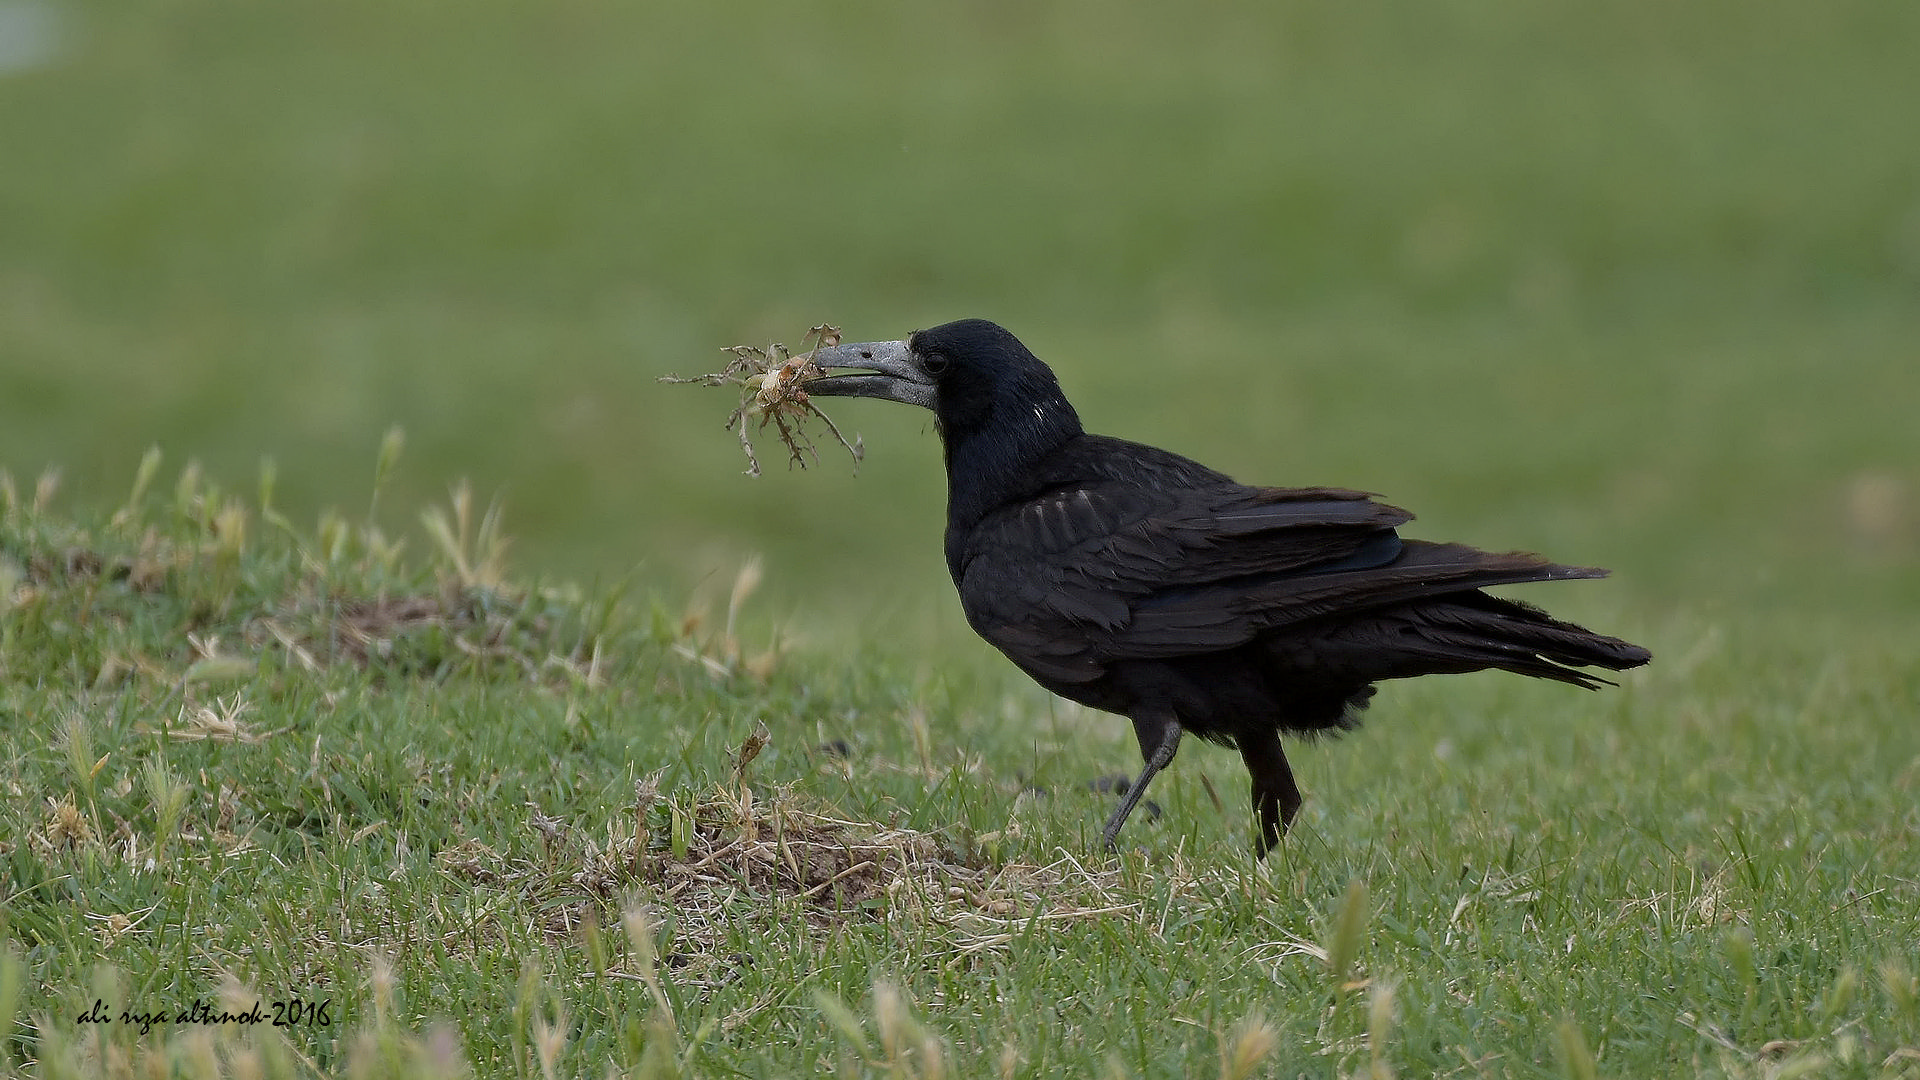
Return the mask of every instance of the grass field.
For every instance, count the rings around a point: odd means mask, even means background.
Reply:
[[[1121,858],[1096,851],[1104,805],[1084,780],[1131,759],[1123,725],[1056,704],[980,665],[919,659],[870,644],[836,657],[766,653],[731,615],[700,620],[654,602],[500,580],[498,540],[470,502],[434,510],[432,559],[409,565],[377,529],[336,517],[306,536],[191,475],[89,527],[9,493],[0,552],[5,587],[6,963],[0,1006],[20,1021],[4,1052],[48,1075],[212,1075],[390,1074],[635,1075],[1193,1075],[1409,1075],[1726,1075],[1905,1076],[1920,1070],[1919,923],[1915,633],[1827,631],[1816,643],[1774,626],[1611,615],[1635,636],[1673,644],[1659,666],[1603,697],[1491,678],[1391,688],[1362,733],[1297,757],[1313,796],[1301,825],[1265,867],[1250,860],[1235,758],[1195,745],[1154,791],[1165,816],[1133,827]],[[327,1002],[329,1024],[266,1032],[178,1024],[195,1001]],[[96,1000],[116,1022],[77,1024]],[[772,745],[735,767],[756,731]]]
[[[0,1075],[223,1075],[1696,1076],[1920,1077],[1920,424],[1920,144],[1908,115],[1920,94],[1920,8],[1872,3],[1308,4],[723,7],[600,3],[65,4],[12,0],[0,16]],[[1237,759],[1190,745],[1115,859],[1095,847],[1106,804],[1085,782],[1136,761],[1125,723],[1048,699],[967,634],[939,564],[940,460],[924,418],[864,401],[833,409],[865,438],[867,462],[742,479],[722,394],[653,381],[825,319],[871,339],[968,314],[1005,322],[1054,365],[1091,428],[1171,446],[1254,482],[1363,486],[1421,513],[1415,533],[1614,567],[1612,581],[1529,590],[1558,613],[1650,645],[1656,663],[1600,695],[1483,676],[1387,686],[1360,733],[1295,753],[1309,800],[1299,828],[1265,867],[1252,862]],[[329,1007],[294,1027],[124,1023],[134,1014],[296,999]]]

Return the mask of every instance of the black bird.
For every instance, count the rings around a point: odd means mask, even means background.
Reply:
[[[1276,844],[1303,802],[1278,737],[1353,728],[1379,680],[1493,669],[1594,688],[1607,681],[1575,668],[1627,669],[1648,662],[1649,650],[1554,619],[1535,607],[1478,591],[1486,585],[1605,576],[1605,570],[1554,564],[1537,556],[1401,538],[1395,530],[1413,515],[1350,489],[1248,487],[1194,461],[1154,447],[1086,433],[1051,370],[1003,327],[971,318],[916,332],[905,341],[839,345],[814,354],[824,369],[859,371],[812,381],[810,394],[875,397],[931,409],[942,439],[949,489],[945,555],[970,626],[1040,684],[1060,696],[1131,719],[1146,764],[1103,829],[1108,848],[1154,776],[1173,759],[1183,731],[1238,749],[1250,773],[1261,855]]]

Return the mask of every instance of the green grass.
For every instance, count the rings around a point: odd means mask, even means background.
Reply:
[[[1651,1076],[1916,1076],[1920,595],[1920,142],[1909,134],[1920,7],[1874,3],[1317,4],[711,5],[353,0],[317,5],[184,0],[161,5],[49,4],[60,45],[45,65],[0,72],[0,584],[0,840],[2,1072],[57,1075],[234,1074],[717,1075],[1148,1075]],[[1054,364],[1091,428],[1174,447],[1254,482],[1362,486],[1421,513],[1417,534],[1613,567],[1611,581],[1528,591],[1558,613],[1650,645],[1657,662],[1601,695],[1480,676],[1387,686],[1362,732],[1295,752],[1309,805],[1283,852],[1255,867],[1233,757],[1193,744],[1153,791],[1167,813],[1110,860],[1094,846],[1106,806],[1083,783],[1136,761],[1125,723],[1050,701],[965,631],[939,563],[939,454],[924,416],[865,401],[832,410],[868,447],[866,464],[744,480],[721,394],[653,381],[827,319],[874,339],[968,314],[1004,321]],[[95,998],[131,1009],[218,1001],[229,978],[265,999],[329,1000],[333,1025],[248,1034],[72,1024]],[[685,867],[753,823],[790,874],[676,886]],[[875,844],[890,850],[817,905],[798,896]],[[658,919],[651,962],[626,920],[635,899]],[[511,564],[500,520],[447,481],[504,494]],[[734,753],[764,723],[773,741],[738,779]],[[750,555],[760,588],[728,610]]]
[[[1361,733],[1295,754],[1312,798],[1295,831],[1264,867],[1250,859],[1237,760],[1195,743],[1155,789],[1164,817],[1137,816],[1119,858],[1096,850],[1105,805],[1083,782],[1134,759],[1121,722],[1061,705],[997,671],[873,643],[848,654],[784,651],[740,580],[730,615],[700,619],[659,600],[523,582],[500,572],[501,543],[463,499],[428,514],[417,559],[372,525],[337,516],[307,533],[189,473],[162,494],[157,468],[118,512],[84,524],[7,483],[0,535],[4,896],[6,1060],[33,1075],[581,1075],[1194,1075],[1588,1075],[1649,1076],[1912,1076],[1920,1043],[1920,867],[1914,633],[1828,627],[1814,640],[1767,627],[1609,614],[1608,627],[1677,646],[1605,695],[1482,677],[1391,686]],[[327,1003],[329,1024],[274,1031],[163,1025],[145,1033],[118,1016],[293,999]],[[739,772],[735,754],[759,728],[771,742]],[[97,1000],[115,1023],[77,1024]]]

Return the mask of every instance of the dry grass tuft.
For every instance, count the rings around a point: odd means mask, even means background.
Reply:
[[[761,470],[751,439],[751,430],[773,423],[789,454],[789,465],[803,468],[819,459],[815,444],[804,428],[809,421],[817,418],[858,465],[864,452],[857,438],[850,443],[829,417],[811,402],[804,386],[827,375],[812,358],[817,349],[837,345],[841,339],[839,327],[823,324],[810,329],[803,340],[804,353],[790,355],[785,345],[772,342],[766,349],[742,345],[723,349],[734,357],[721,371],[693,377],[663,376],[658,380],[665,383],[736,387],[741,391],[740,405],[726,418],[725,427],[737,434],[748,461],[747,475],[758,477]]]
[[[689,907],[722,907],[731,899],[755,892],[803,900],[823,922],[837,921],[888,895],[902,880],[965,868],[931,834],[900,828],[887,829],[843,819],[809,806],[786,789],[761,803],[744,787],[738,797],[720,792],[697,803],[689,814],[676,815],[669,855],[658,863],[658,880],[664,898],[684,912]]]
[[[331,628],[336,634],[336,643],[346,656],[363,665],[373,658],[391,657],[395,640],[409,633],[429,629],[447,630],[456,640],[488,621],[473,596],[452,590],[430,594],[349,599],[341,604]],[[496,646],[506,630],[503,620],[497,618],[480,640],[485,646]]]
[[[268,736],[257,732],[242,720],[252,709],[252,705],[237,694],[224,698],[217,698],[212,706],[191,702],[183,705],[175,722],[167,727],[165,733],[169,738],[179,741],[210,741],[252,744],[260,742]],[[152,733],[141,727],[141,733]]]
[[[194,553],[163,541],[150,533],[143,539],[139,553],[129,556],[111,556],[85,546],[73,545],[57,550],[34,552],[26,563],[23,584],[29,588],[79,584],[95,578],[124,583],[132,590],[143,593],[157,592],[164,588],[170,571],[191,565]]]
[[[450,579],[438,590],[392,595],[338,597],[321,594],[319,582],[309,582],[270,611],[249,620],[244,631],[247,645],[255,651],[277,646],[309,672],[343,661],[361,667],[396,665],[408,670],[429,670],[442,663],[460,660],[495,661],[519,668],[529,680],[598,684],[598,644],[588,636],[572,642],[559,642],[554,618],[539,611],[540,598],[465,587]]]
[[[742,672],[760,683],[765,683],[783,660],[783,647],[778,634],[765,650],[751,655],[746,654],[737,632],[740,612],[764,579],[762,564],[758,558],[750,558],[742,565],[735,578],[728,603],[724,625],[716,630],[709,629],[705,603],[696,599],[681,620],[671,648],[676,655],[700,666],[715,680],[725,681]]]
[[[70,850],[86,846],[93,842],[95,833],[85,813],[71,799],[49,800],[49,813],[40,838],[49,850]]]
[[[949,959],[1009,951],[1018,937],[1034,928],[1100,919],[1143,920],[1152,916],[1116,861],[1093,865],[1062,849],[1050,863],[993,863],[960,850],[939,834],[845,817],[785,786],[759,791],[739,784],[700,793],[659,796],[654,781],[643,780],[629,825],[611,824],[600,836],[532,808],[528,822],[546,856],[545,862],[510,858],[474,839],[439,853],[439,869],[474,884],[525,891],[530,901],[560,916],[549,921],[549,932],[572,936],[607,903],[642,901],[671,916],[674,956],[682,964],[724,964],[726,943],[742,928],[801,924],[822,932],[852,920],[895,921],[931,935]],[[1180,892],[1197,900],[1229,884],[1190,873],[1177,855],[1162,869]]]

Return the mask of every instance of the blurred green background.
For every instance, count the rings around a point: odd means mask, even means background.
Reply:
[[[1420,512],[1419,533],[1615,567],[1616,581],[1544,598],[1577,615],[1632,608],[1643,626],[1677,607],[1730,619],[1903,619],[1920,599],[1920,5],[1877,2],[1443,2],[780,4],[359,0],[119,4],[0,1],[0,464],[23,480],[58,465],[67,503],[115,505],[149,444],[247,492],[263,455],[278,461],[280,502],[297,516],[365,505],[381,432],[404,426],[408,457],[382,508],[397,529],[458,476],[505,495],[522,571],[587,579],[628,576],[675,596],[764,552],[777,611],[802,631],[884,616],[901,633],[965,638],[938,556],[944,486],[927,417],[872,401],[832,409],[869,449],[859,477],[831,453],[809,473],[785,472],[769,439],[764,479],[742,478],[724,392],[656,384],[658,374],[714,370],[721,345],[784,340],[823,320],[864,341],[974,314],[1005,323],[1055,366],[1090,427],[1184,451],[1252,482],[1362,486]]]

